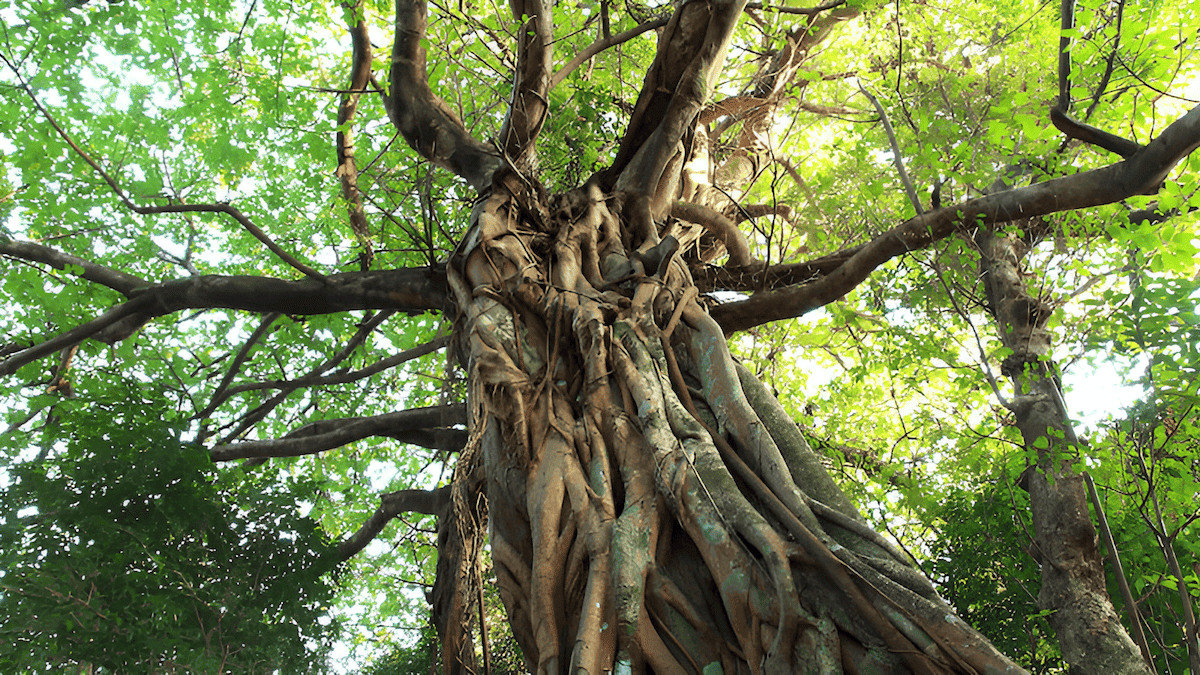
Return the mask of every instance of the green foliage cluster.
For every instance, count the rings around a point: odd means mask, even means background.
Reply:
[[[315,484],[297,479],[284,486],[270,485],[252,475],[216,474],[206,451],[181,439],[178,427],[151,386],[114,382],[107,399],[73,402],[56,408],[57,423],[40,456],[6,464],[0,502],[0,671],[7,673],[71,672],[84,663],[99,673],[163,672],[198,673],[323,672],[321,657],[333,632],[326,613],[335,593],[330,573],[337,556],[317,522],[298,513],[306,501],[315,499]]]

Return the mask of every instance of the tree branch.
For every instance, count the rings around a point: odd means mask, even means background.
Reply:
[[[665,17],[644,22],[633,28],[618,34],[605,37],[598,39],[585,48],[555,73],[551,79],[550,88],[556,87],[572,72],[581,65],[600,53],[612,47],[630,40],[648,31],[657,29],[667,25],[668,21]]]
[[[893,161],[904,189],[914,207],[916,215],[920,215],[924,213],[923,207],[904,165],[899,145],[892,126],[885,110],[878,100],[860,81],[858,85],[860,91],[870,102],[880,116],[893,153]]]
[[[605,191],[614,188],[645,196],[656,194],[662,174],[685,134],[692,128],[719,74],[727,44],[744,6],[744,0],[724,0],[705,3],[683,2],[674,13],[663,30],[655,59],[648,70],[628,127],[612,165],[599,175],[600,186]]]
[[[754,260],[746,238],[733,221],[714,209],[704,206],[677,200],[671,207],[670,216],[701,225],[724,243],[731,266],[748,266],[753,264]]]
[[[408,432],[443,428],[453,425],[466,423],[466,405],[455,404],[406,410],[376,416],[323,421],[302,427],[281,439],[242,442],[215,446],[210,451],[210,456],[214,462],[261,457],[293,457],[319,453],[372,436],[384,436],[393,437]]]
[[[287,389],[292,390],[304,387],[342,384],[361,380],[424,355],[444,348],[449,342],[449,336],[443,336],[424,344],[375,362],[369,366],[353,371],[325,376],[308,376],[292,380],[273,380],[243,384],[230,388],[226,397],[249,391],[269,389]]]
[[[339,559],[344,562],[358,553],[377,537],[391,520],[403,513],[412,512],[428,515],[439,515],[445,512],[450,500],[450,487],[446,486],[435,490],[403,490],[382,495],[380,505],[372,516],[353,534],[345,538],[338,546]]]
[[[476,189],[482,191],[491,184],[492,173],[502,164],[492,147],[478,141],[468,133],[459,117],[430,89],[426,69],[426,53],[420,42],[425,38],[427,22],[427,6],[425,0],[396,0],[395,30],[389,90],[384,99],[391,120],[411,147],[428,160],[460,176]]]
[[[68,271],[68,267],[83,268],[79,276],[86,280],[106,286],[128,297],[132,296],[135,290],[146,286],[150,283],[140,277],[86,260],[47,246],[30,242],[10,240],[0,237],[0,256],[5,256],[45,264],[62,271]]]
[[[548,92],[551,86],[551,72],[553,33],[553,17],[552,8],[548,0],[510,0],[513,19],[524,22],[518,33],[517,58],[510,106],[499,136],[499,144],[507,160],[520,170],[534,166],[535,142],[548,114]]]
[[[20,351],[0,361],[0,376],[11,375],[25,365],[63,349],[74,346],[105,329],[119,322],[129,316],[139,314],[150,302],[145,296],[139,296],[129,301],[118,305],[97,318],[59,335],[47,341]]]
[[[1156,192],[1170,170],[1200,145],[1200,107],[1196,107],[1173,123],[1153,141],[1129,159],[1113,165],[1017,189],[994,193],[951,207],[922,214],[873,239],[830,274],[806,285],[757,294],[749,299],[716,306],[710,312],[728,334],[775,320],[800,316],[837,299],[851,290],[882,264],[906,252],[922,248],[959,230],[1117,202],[1128,197]]]
[[[746,5],[746,9],[771,11],[780,13],[812,16],[841,6],[847,3],[845,0],[833,0],[811,8],[801,8],[781,6],[767,6],[760,2],[751,2]]]
[[[363,248],[362,269],[369,269],[374,257],[374,250],[358,184],[358,174],[353,136],[353,124],[361,95],[370,83],[371,75],[372,50],[366,20],[364,3],[360,0],[351,2],[344,0],[342,6],[347,15],[348,27],[352,43],[352,59],[349,91],[342,95],[338,112],[336,142],[338,167],[335,173],[340,177],[343,197],[347,204],[348,216],[351,227]]]
[[[1100,147],[1126,158],[1130,157],[1141,148],[1139,144],[1075,119],[1069,113],[1072,102],[1070,94],[1071,62],[1071,39],[1069,31],[1075,28],[1075,8],[1076,0],[1061,0],[1061,24],[1058,67],[1059,94],[1056,102],[1049,112],[1052,124],[1067,137]],[[1111,62],[1105,77],[1105,82],[1111,69]],[[1116,46],[1112,54],[1116,54]]]

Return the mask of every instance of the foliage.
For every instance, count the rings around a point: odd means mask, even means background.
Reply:
[[[335,634],[320,621],[334,595],[328,572],[336,558],[317,522],[298,513],[303,503],[314,498],[316,485],[302,478],[274,486],[253,475],[216,474],[206,451],[180,439],[179,426],[153,388],[129,382],[110,385],[110,398],[57,405],[55,425],[45,430],[43,456],[7,466],[0,519],[0,670],[11,673],[65,671],[87,663],[100,672],[258,672],[275,669],[298,673],[322,671],[318,654]]]

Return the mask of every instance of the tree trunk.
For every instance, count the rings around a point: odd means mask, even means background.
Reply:
[[[1084,477],[1079,467],[1078,441],[1064,404],[1051,355],[1051,335],[1046,325],[1055,308],[1028,290],[1020,263],[1029,246],[1011,235],[982,233],[975,238],[981,252],[985,290],[1002,342],[1009,351],[1001,372],[1012,380],[1016,396],[1007,405],[1013,412],[1031,461],[1029,469],[1022,475],[1021,486],[1030,493],[1035,539],[1033,551],[1043,575],[1038,601],[1041,608],[1052,612],[1048,618],[1058,637],[1063,656],[1074,672],[1148,675],[1151,670],[1121,624],[1108,594],[1094,526],[1089,515]]]
[[[472,225],[450,263],[449,279],[456,306],[456,353],[469,375],[470,438],[458,464],[447,527],[457,574],[439,574],[436,608],[450,673],[473,670],[464,630],[469,624],[478,581],[473,569],[483,535],[484,496],[489,540],[501,594],[515,635],[533,672],[914,673],[1023,672],[955,616],[903,554],[869,529],[822,469],[786,414],[753,377],[733,364],[722,333],[699,300],[678,248],[693,235],[674,222],[666,232],[653,217],[646,197],[602,194],[595,185],[547,200],[513,173],[499,177],[474,210]]]

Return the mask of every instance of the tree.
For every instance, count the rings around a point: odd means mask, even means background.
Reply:
[[[1195,273],[1195,150],[1200,144],[1200,110],[1182,108],[1196,70],[1195,17],[1184,7],[1062,4],[1059,18],[1030,3],[915,5],[836,1],[810,8],[692,0],[675,5],[511,3],[507,11],[472,3],[342,4],[347,54],[324,5],[153,1],[13,9],[19,23],[5,34],[8,215],[0,249],[6,261],[5,361],[12,435],[51,434],[70,396],[95,397],[119,371],[160,384],[214,461],[280,481],[297,471],[339,486],[316,504],[329,529],[346,524],[337,505],[366,496],[383,459],[413,478],[451,464],[453,476],[382,495],[378,508],[338,545],[349,561],[402,513],[437,516],[436,581],[428,591],[446,672],[475,672],[481,552],[487,544],[510,627],[532,672],[1023,672],[954,614],[908,553],[880,535],[846,494],[762,378],[773,359],[737,361],[729,350],[779,346],[769,325],[826,308],[859,349],[847,377],[889,377],[898,418],[931,393],[918,384],[942,363],[977,357],[971,386],[936,396],[1015,429],[1032,516],[1032,553],[1040,568],[1040,601],[1068,665],[1082,672],[1150,672],[1111,604],[1087,499],[1085,457],[1065,405],[1051,346],[1055,327],[1096,328],[1059,306],[1074,293],[1107,308],[1124,302],[1106,266],[1185,278]],[[926,476],[881,463],[883,480],[913,492]],[[1194,617],[1182,633],[1193,672],[1200,668]],[[872,339],[873,312],[891,314],[894,330]],[[391,60],[377,58],[372,37],[391,34]],[[933,418],[903,440],[936,440]],[[886,343],[897,334],[925,344],[906,352]],[[399,454],[382,437],[434,451]],[[446,370],[418,362],[445,348]],[[913,324],[945,322],[936,334]]]

